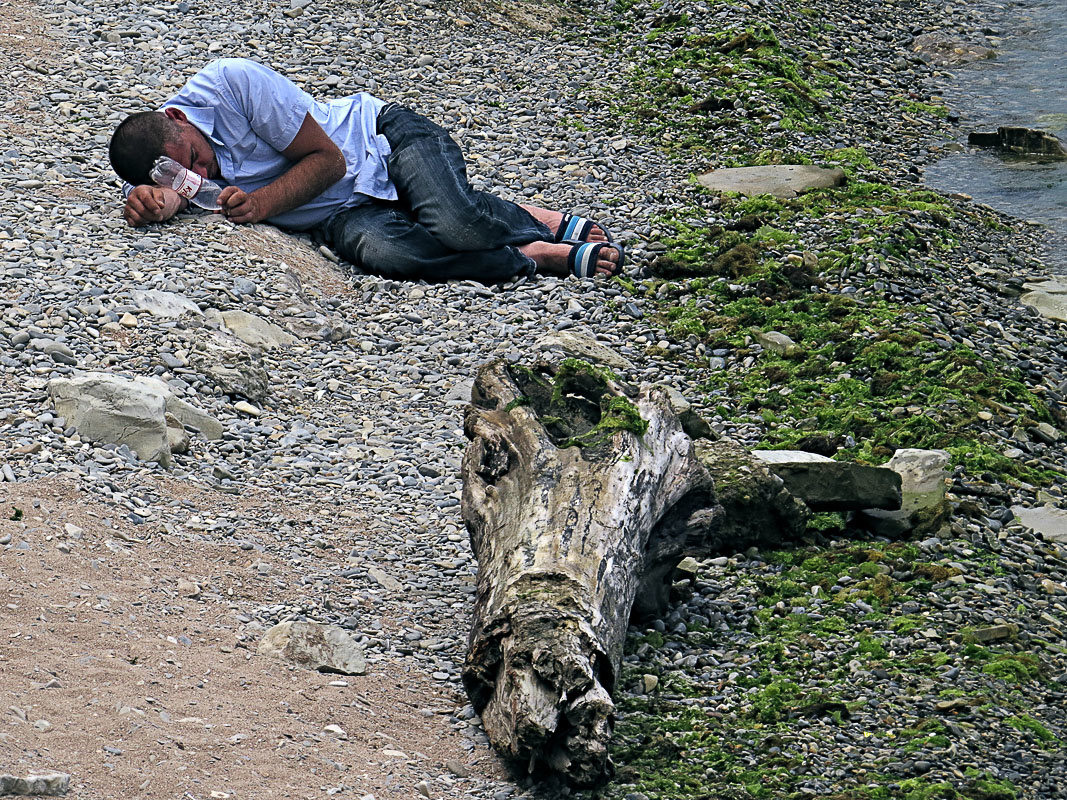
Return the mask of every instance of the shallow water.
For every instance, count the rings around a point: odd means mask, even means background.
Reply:
[[[947,103],[960,115],[959,142],[966,145],[967,134],[973,130],[991,130],[1001,125],[1019,125],[1048,131],[1067,141],[1067,60],[1062,56],[1067,48],[1067,19],[1063,0],[1022,0],[989,22],[1003,36],[996,58],[970,64],[955,70],[955,81],[942,92]],[[1037,162],[1001,157],[991,150],[981,149],[952,155],[927,168],[925,176],[926,184],[945,191],[964,192],[981,202],[1021,218],[1043,223],[1049,227],[1047,262],[1059,271],[1067,270],[1067,162]]]

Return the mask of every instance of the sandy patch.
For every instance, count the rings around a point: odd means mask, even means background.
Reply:
[[[269,548],[249,551],[187,535],[162,533],[162,526],[134,525],[115,507],[82,492],[70,481],[0,484],[0,489],[0,612],[0,765],[16,774],[56,770],[72,774],[72,796],[79,798],[226,798],[297,798],[329,796],[390,798],[413,797],[421,780],[432,797],[466,797],[459,763],[479,778],[499,777],[497,761],[483,748],[469,754],[448,719],[466,700],[393,663],[373,662],[365,676],[338,676],[306,671],[256,654],[259,634],[249,635],[248,616],[260,604],[298,599],[299,575]],[[257,497],[236,498],[162,479],[160,489],[172,488],[205,512],[256,513]],[[269,564],[269,574],[258,578],[255,561]],[[345,736],[330,735],[326,726],[339,726]]]

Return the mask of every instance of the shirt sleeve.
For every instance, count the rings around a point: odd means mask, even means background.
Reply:
[[[217,62],[217,84],[220,95],[247,120],[253,132],[277,151],[282,152],[293,142],[313,104],[312,97],[288,79],[268,67],[246,59],[222,59]]]

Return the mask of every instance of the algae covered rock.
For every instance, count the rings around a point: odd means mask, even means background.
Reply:
[[[901,476],[902,501],[900,510],[894,511],[871,509],[857,512],[852,522],[877,534],[892,537],[927,534],[938,530],[949,516],[951,509],[945,496],[947,480],[946,469],[951,460],[950,454],[942,450],[901,449],[884,465]]]

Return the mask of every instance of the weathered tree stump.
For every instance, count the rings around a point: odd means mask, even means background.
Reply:
[[[611,770],[607,747],[612,732],[614,705],[611,699],[631,610],[655,611],[665,606],[672,570],[683,556],[781,541],[802,532],[808,510],[784,490],[782,481],[739,449],[718,443],[703,454],[723,476],[723,498],[732,511],[727,523],[708,470],[661,389],[646,386],[630,395],[605,372],[582,362],[565,361],[557,368],[542,363],[532,370],[494,362],[480,370],[464,426],[470,442],[463,461],[463,514],[479,566],[476,601],[463,682],[495,748],[534,771],[545,768],[580,786],[596,782]]]

